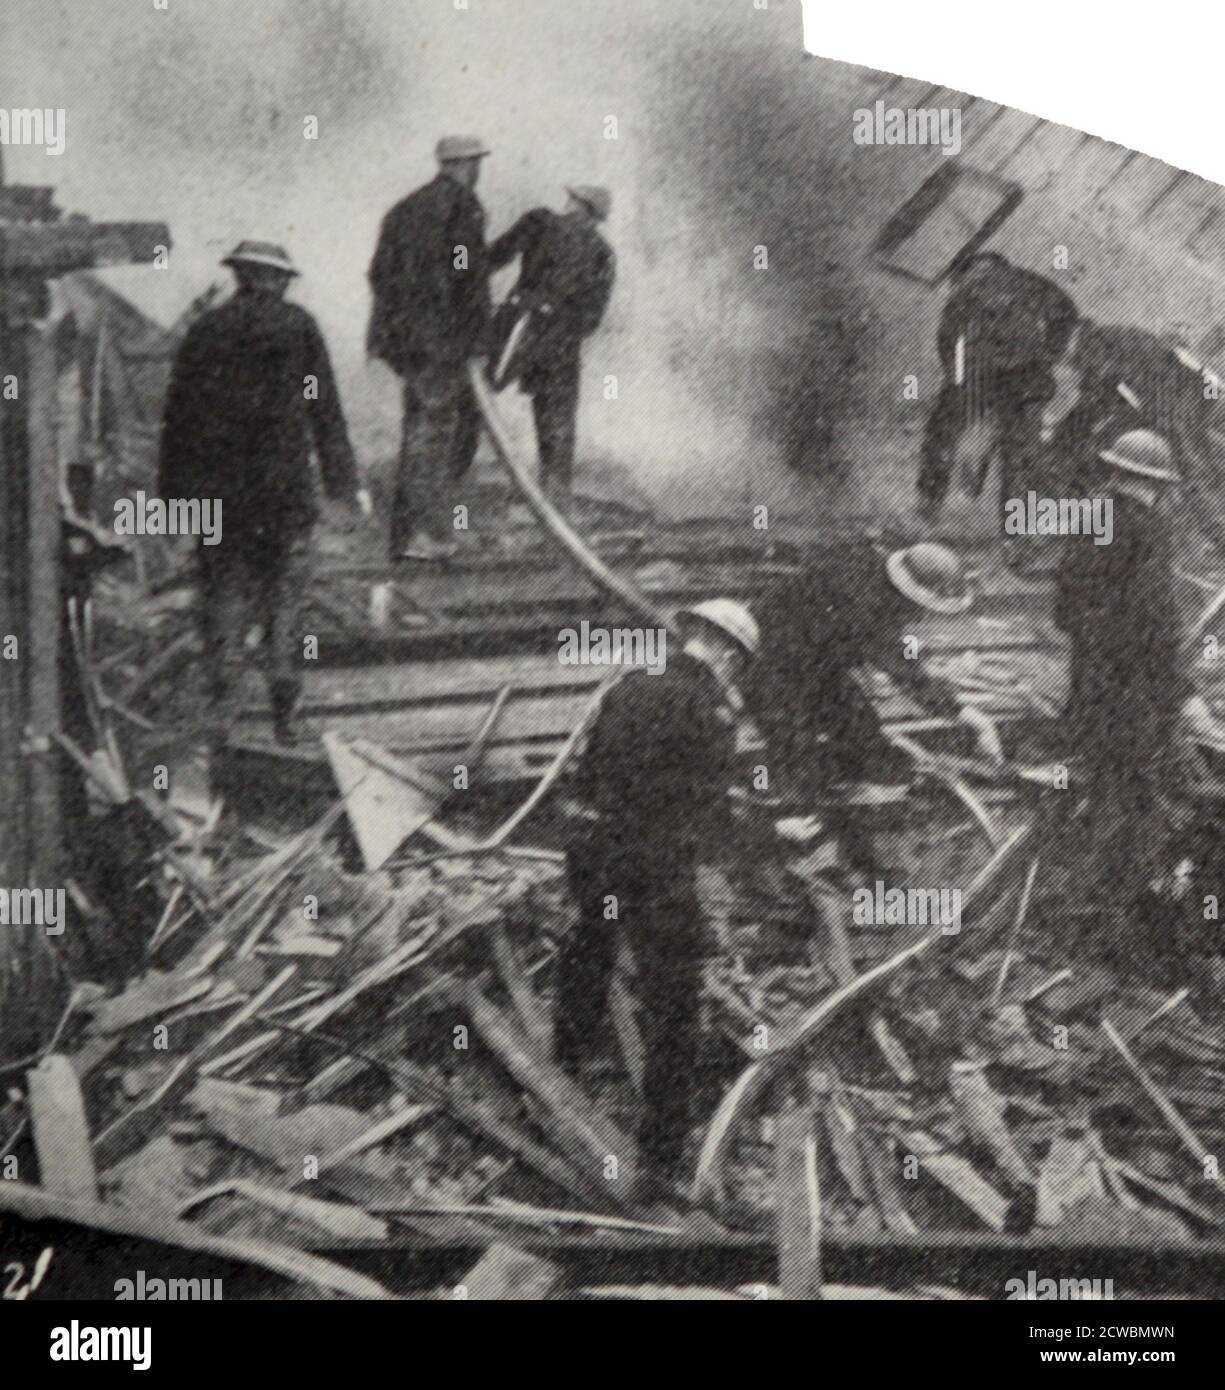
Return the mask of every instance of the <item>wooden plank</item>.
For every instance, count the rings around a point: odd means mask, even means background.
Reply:
[[[464,1277],[450,1296],[471,1301],[547,1301],[561,1288],[564,1274],[556,1265],[503,1244],[495,1244],[488,1249],[477,1264]]]
[[[1089,209],[1096,205],[1103,191],[1120,172],[1133,153],[1124,146],[1097,137],[1093,137],[1078,149],[1064,173],[1060,189],[1061,199],[1066,199],[1069,209]]]
[[[486,939],[499,977],[511,998],[517,1018],[527,1043],[537,1057],[546,1061],[550,1056],[552,1032],[547,1011],[515,955],[504,924],[499,921],[486,929]]]
[[[1223,202],[1223,194],[1219,186],[1204,179],[1189,175],[1175,186],[1152,210],[1143,223],[1144,233],[1186,250],[1192,238],[1211,213],[1220,209]]]
[[[519,1084],[544,1107],[543,1123],[574,1167],[596,1181],[604,1181],[611,1190],[623,1190],[632,1183],[636,1167],[636,1146],[605,1116],[599,1114],[583,1091],[553,1064],[537,1059],[506,1015],[492,1003],[474,981],[466,981],[460,993],[477,1033]],[[615,1184],[605,1177],[609,1158],[617,1160],[617,1179]]]
[[[98,1196],[96,1171],[80,1082],[71,1062],[66,1056],[54,1054],[45,1058],[27,1074],[28,1102],[41,1186],[48,1192],[65,1197],[93,1202]]]
[[[388,1299],[392,1295],[373,1279],[324,1258],[267,1241],[213,1235],[161,1212],[147,1217],[114,1205],[50,1194],[12,1181],[0,1183],[0,1210],[33,1222],[58,1221],[120,1237],[131,1237],[161,1245],[264,1268],[290,1280],[309,1283],[359,1298]]]
[[[1138,154],[1121,168],[1117,175],[1103,192],[1102,201],[1116,211],[1118,215],[1138,226],[1156,199],[1173,186],[1180,171],[1151,157]]]
[[[931,1135],[919,1130],[906,1130],[901,1135],[901,1141],[927,1172],[979,1217],[992,1231],[1003,1232],[1009,1202],[982,1177],[967,1160],[951,1152]]]
[[[53,344],[49,331],[35,323],[24,330],[27,342],[27,370],[21,381],[21,393],[27,397],[29,457],[29,634],[20,664],[26,669],[30,734],[37,740],[60,728],[59,642],[61,621],[60,564],[62,529],[59,489],[60,473],[56,450],[57,384]],[[30,758],[28,815],[31,853],[30,883],[46,885],[63,882],[64,860],[60,818],[59,755],[54,749]]]
[[[183,972],[150,971],[122,994],[100,1002],[94,1010],[93,1019],[96,1030],[104,1035],[113,1034],[210,994],[215,984],[211,976],[204,975],[193,977]]]
[[[245,1179],[231,1179],[195,1192],[176,1214],[181,1218],[197,1207],[220,1196],[238,1196],[292,1219],[314,1225],[331,1236],[348,1241],[385,1241],[389,1233],[388,1223],[353,1206],[331,1202],[298,1193],[271,1188]]]
[[[821,1298],[820,1235],[820,1209],[816,1173],[816,1138],[811,1109],[798,1107],[782,1112],[776,1122],[776,1189],[775,1216],[781,1295],[785,1301],[811,1301]]]
[[[1037,193],[1065,184],[1064,174],[1075,162],[1075,156],[1087,138],[1082,131],[1044,120],[1025,140],[1021,146],[1001,167],[1000,172],[1022,184],[1028,192]]]
[[[1002,116],[994,122],[964,150],[968,163],[977,168],[998,172],[1043,122],[1032,114],[1008,107]]]

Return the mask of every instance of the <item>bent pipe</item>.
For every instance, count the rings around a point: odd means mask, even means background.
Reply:
[[[739,1076],[715,1110],[702,1145],[693,1185],[695,1199],[723,1200],[723,1166],[737,1122],[772,1080],[803,1055],[805,1047],[838,1013],[943,939],[942,928],[937,929],[826,997],[800,1018],[787,1039],[764,1059],[749,1065]],[[1016,831],[997,848],[966,890],[963,913],[987,892],[1032,833],[1030,826]]]

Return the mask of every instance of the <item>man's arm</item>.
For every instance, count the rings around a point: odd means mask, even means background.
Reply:
[[[451,227],[452,245],[448,250],[447,272],[450,278],[450,298],[452,322],[458,330],[464,353],[469,355],[483,351],[491,313],[489,282],[490,266],[484,231],[484,214],[474,194],[468,193],[463,200]],[[467,266],[461,270],[455,263],[458,246],[465,249]]]
[[[355,497],[359,485],[355,459],[326,344],[318,327],[311,318],[306,323],[308,373],[316,379],[316,395],[306,401],[325,491],[330,498],[346,500]]]
[[[500,269],[522,254],[534,241],[539,232],[541,217],[541,209],[533,209],[519,218],[512,226],[488,247],[487,257],[491,269]]]
[[[164,498],[191,495],[196,480],[187,477],[189,451],[196,435],[194,411],[202,362],[200,324],[189,329],[176,351],[164,405],[158,457],[158,492]]]
[[[583,289],[579,310],[579,328],[582,336],[587,337],[597,329],[607,308],[615,278],[616,265],[615,254],[609,247],[601,257]]]

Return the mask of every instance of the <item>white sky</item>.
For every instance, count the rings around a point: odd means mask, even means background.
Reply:
[[[838,0],[804,0],[805,46],[813,54],[931,81],[1100,136],[1225,185],[1225,120],[1220,112],[1221,60],[1225,37],[1225,5],[1204,0],[1165,0],[1160,5],[1089,0],[1038,0],[990,5],[981,0],[941,0],[926,5],[883,0],[861,5]]]

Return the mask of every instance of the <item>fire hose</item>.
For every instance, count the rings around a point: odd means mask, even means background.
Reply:
[[[588,575],[599,588],[615,597],[654,626],[667,628],[671,626],[668,616],[658,608],[632,583],[609,568],[593,551],[545,495],[519,456],[499,414],[493,392],[479,361],[469,361],[468,372],[477,406],[499,458],[515,485],[547,532],[558,544]]]

